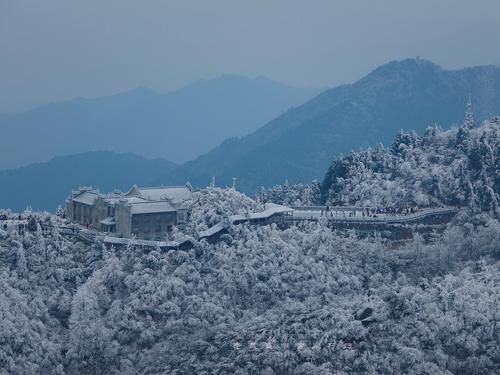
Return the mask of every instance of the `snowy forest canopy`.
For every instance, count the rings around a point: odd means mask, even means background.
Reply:
[[[352,231],[334,231],[325,220],[288,227],[233,225],[217,242],[195,241],[192,250],[145,249],[140,247],[107,248],[101,239],[91,245],[63,236],[55,226],[50,233],[35,222],[23,233],[0,231],[0,374],[306,374],[500,374],[500,225],[498,218],[500,123],[495,119],[476,129],[465,127],[444,131],[431,127],[422,137],[401,132],[391,147],[357,152],[335,160],[322,184],[284,186],[263,190],[255,201],[231,189],[209,188],[195,193],[190,222],[183,231],[194,232],[207,229],[233,215],[261,209],[264,202],[310,205],[319,203],[388,206],[414,204],[422,206],[461,205],[461,211],[442,233],[430,242],[416,234],[413,240],[398,244],[388,243],[376,233],[362,239]],[[49,223],[52,217],[39,214],[41,223]],[[174,240],[185,233],[172,232]]]
[[[387,148],[380,144],[376,148],[353,152],[346,156],[340,156],[332,162],[321,184],[314,180],[311,184],[277,185],[270,188],[262,188],[256,197],[260,201],[272,201],[280,204],[301,206],[322,205],[358,206],[379,208],[388,207],[433,207],[445,205],[470,208],[474,212],[489,212],[500,218],[500,117],[483,123],[479,128],[473,128],[471,124],[443,131],[437,126],[429,127],[421,137],[414,132],[401,131],[395,138],[391,146]]]
[[[196,242],[194,249],[165,251],[131,246],[122,249],[106,248],[102,242],[89,245],[62,237],[56,229],[50,236],[37,227],[23,234],[0,232],[0,312],[2,316],[0,335],[0,374],[166,374],[218,373],[223,374],[475,374],[500,372],[499,339],[500,223],[490,215],[483,213],[472,216],[463,210],[437,242],[425,243],[419,236],[396,250],[376,236],[361,240],[352,233],[336,233],[323,222],[305,224],[284,229],[275,226],[234,226],[218,243]],[[194,224],[201,228],[246,206],[258,204],[231,190],[209,189],[199,193]],[[227,199],[226,203],[214,209],[212,203],[217,197]]]
[[[440,205],[467,206],[475,212],[487,211],[500,216],[500,119],[496,118],[475,129],[465,123],[463,127],[442,131],[436,126],[428,128],[421,138],[415,132],[408,133],[401,131],[396,137],[391,147],[387,148],[381,145],[376,148],[353,153],[335,160],[330,167],[321,186],[321,199],[328,204],[341,204],[365,206],[433,206]]]

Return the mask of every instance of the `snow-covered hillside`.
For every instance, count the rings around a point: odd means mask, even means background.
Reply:
[[[353,153],[333,161],[321,186],[322,198],[328,204],[344,204],[375,207],[434,206],[438,205],[469,206],[474,212],[487,211],[500,218],[500,119],[496,118],[485,122],[478,129],[465,125],[459,128],[443,131],[436,127],[430,127],[421,138],[415,133],[402,132],[397,135],[390,149],[380,146]]]
[[[5,374],[135,374],[139,373],[220,374],[331,374],[389,373],[422,374],[449,373],[497,373],[500,369],[498,346],[498,302],[500,298],[500,224],[488,214],[475,215],[474,223],[464,211],[436,243],[424,243],[419,236],[396,250],[375,237],[365,239],[337,234],[322,222],[301,224],[284,230],[275,225],[257,226],[246,225],[230,226],[224,240],[211,244],[205,241],[195,242],[193,249],[164,251],[139,247],[108,248],[98,241],[90,245],[61,236],[55,225],[52,233],[32,225],[20,235],[16,231],[0,232],[0,367]],[[234,214],[260,207],[257,203],[232,190],[208,189],[198,194],[192,227],[200,229]],[[39,222],[48,222],[50,218],[37,214]]]

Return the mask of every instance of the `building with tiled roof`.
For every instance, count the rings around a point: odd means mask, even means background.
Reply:
[[[186,222],[189,216],[189,209],[192,196],[192,192],[189,186],[160,187],[144,188],[134,186],[126,193],[101,194],[98,190],[87,188],[72,192],[66,203],[66,214],[68,219],[73,222],[121,237],[134,237],[147,240],[163,240],[174,226]]]

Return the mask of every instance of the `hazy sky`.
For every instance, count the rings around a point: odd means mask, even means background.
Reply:
[[[499,64],[500,1],[496,0],[301,0],[79,0],[0,0],[0,112],[23,110],[42,103],[80,96],[89,97],[117,93],[142,84],[165,92],[202,78],[213,78],[224,73],[235,73],[250,76],[264,75],[270,78],[298,86],[327,87],[357,79],[379,65],[391,60],[420,55],[448,68],[482,64]]]

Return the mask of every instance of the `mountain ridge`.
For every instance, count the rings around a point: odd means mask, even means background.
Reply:
[[[267,79],[253,79],[235,75],[197,82],[170,93],[162,94],[141,86],[119,94],[93,98],[77,98],[67,101],[50,103],[24,113],[0,115],[0,130],[4,136],[0,139],[0,169],[13,168],[39,161],[49,160],[52,156],[105,149],[117,152],[133,152],[149,158],[161,157],[180,162],[188,160],[208,151],[229,135],[242,135],[252,131],[291,106],[300,104],[316,94],[318,90],[296,88]],[[33,146],[19,153],[23,140]]]
[[[164,176],[156,182],[164,182],[188,180],[195,185],[207,184],[213,175],[220,183],[229,184],[233,176],[239,178],[241,190],[254,193],[260,186],[281,183],[287,179],[291,182],[308,182],[313,179],[322,179],[329,163],[336,155],[380,143],[391,143],[390,135],[403,128],[423,132],[426,127],[436,122],[446,127],[459,123],[462,119],[468,94],[472,94],[477,119],[480,121],[499,113],[500,91],[500,68],[492,66],[480,66],[456,70],[446,70],[429,61],[421,59],[405,59],[400,61],[392,61],[377,68],[356,82],[327,90],[300,106],[284,113],[247,136],[238,139],[234,138],[225,141],[208,153],[181,166],[169,176]]]

